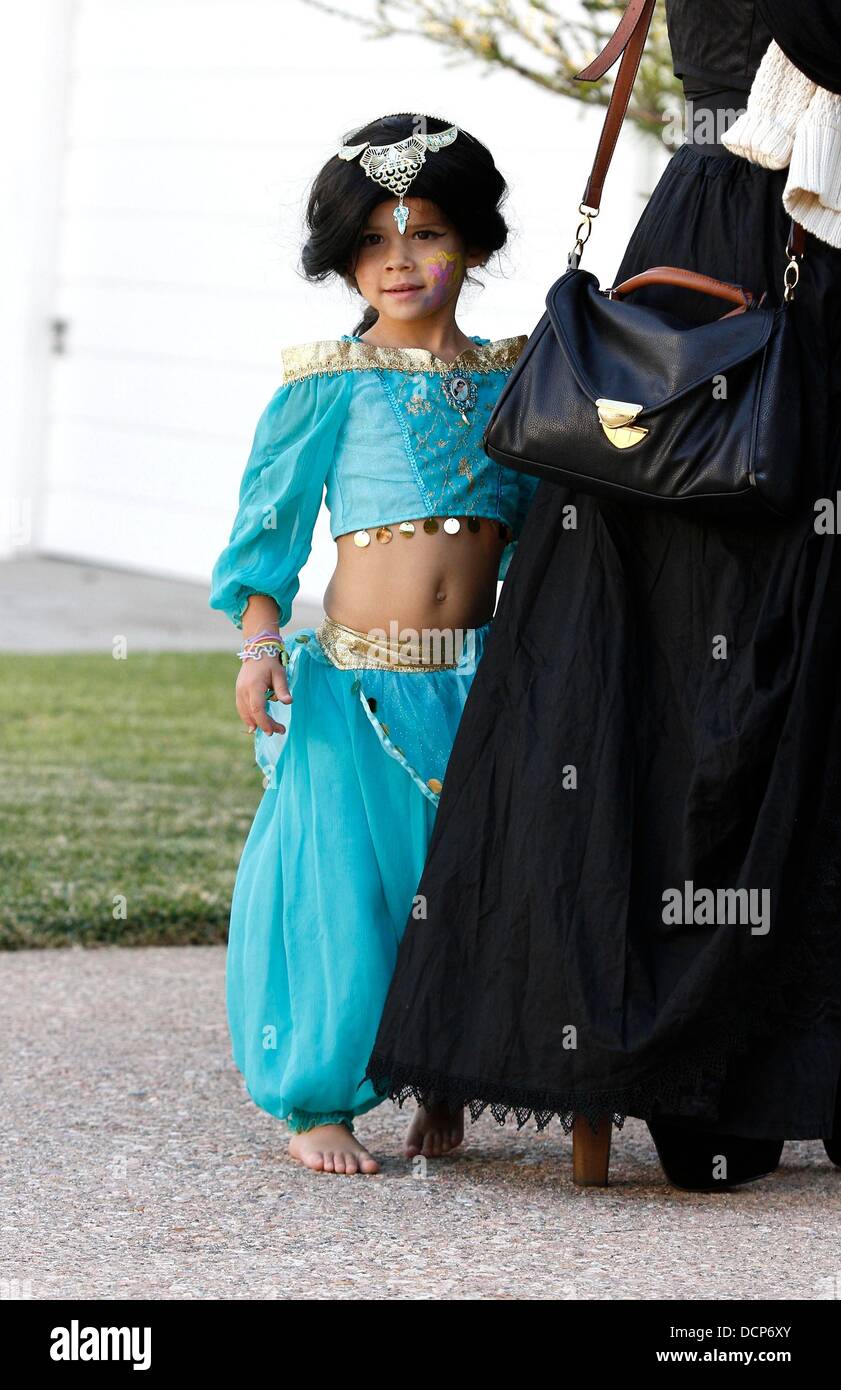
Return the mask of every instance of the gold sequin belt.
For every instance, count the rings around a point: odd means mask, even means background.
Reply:
[[[351,670],[384,669],[397,673],[426,672],[454,669],[458,663],[458,656],[453,652],[454,642],[444,640],[450,635],[442,630],[438,635],[438,643],[424,650],[424,640],[395,640],[371,635],[354,629],[325,616],[316,631],[317,638],[324,652],[332,664],[338,668]],[[430,654],[435,656],[452,655],[453,659],[443,660],[429,660],[424,657]]]

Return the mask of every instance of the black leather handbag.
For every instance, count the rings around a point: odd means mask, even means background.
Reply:
[[[585,81],[600,77],[623,54],[591,175],[579,210],[582,218],[566,271],[547,292],[546,307],[498,399],[484,431],[483,447],[495,461],[575,490],[624,501],[718,515],[742,513],[786,517],[796,510],[801,490],[801,383],[799,354],[791,307],[805,240],[804,227],[791,221],[783,300],[778,307],[764,306],[748,289],[677,267],[656,267],[603,291],[594,275],[579,269],[581,254],[599,207],[603,183],[628,104],[656,0],[630,0],[619,26],[601,54],[577,76]],[[654,283],[716,296],[732,306],[718,319],[701,325],[686,322],[674,313],[627,302],[635,290]]]

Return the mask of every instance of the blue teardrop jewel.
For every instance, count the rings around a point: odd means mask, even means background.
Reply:
[[[399,231],[401,235],[405,233],[405,229],[409,216],[410,210],[401,202],[394,208],[393,213],[394,218],[397,223]]]

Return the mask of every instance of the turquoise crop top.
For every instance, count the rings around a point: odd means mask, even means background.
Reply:
[[[309,554],[315,522],[326,492],[332,536],[428,517],[473,516],[494,519],[508,528],[498,576],[503,579],[538,480],[491,461],[481,446],[482,433],[500,392],[527,339],[525,335],[493,341],[476,337],[451,365],[426,349],[380,347],[351,334],[338,339],[307,343],[282,350],[283,381],[260,416],[240,487],[238,509],[228,543],[214,565],[209,603],[240,626],[251,593],[268,594],[278,603],[280,626],[287,624],[299,585],[298,575]],[[455,369],[477,383],[476,401],[464,419],[444,394],[443,379]]]

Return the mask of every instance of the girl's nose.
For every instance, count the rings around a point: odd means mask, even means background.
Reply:
[[[412,259],[409,253],[401,247],[396,247],[387,255],[386,266],[390,269],[405,269],[409,267],[413,264]]]

